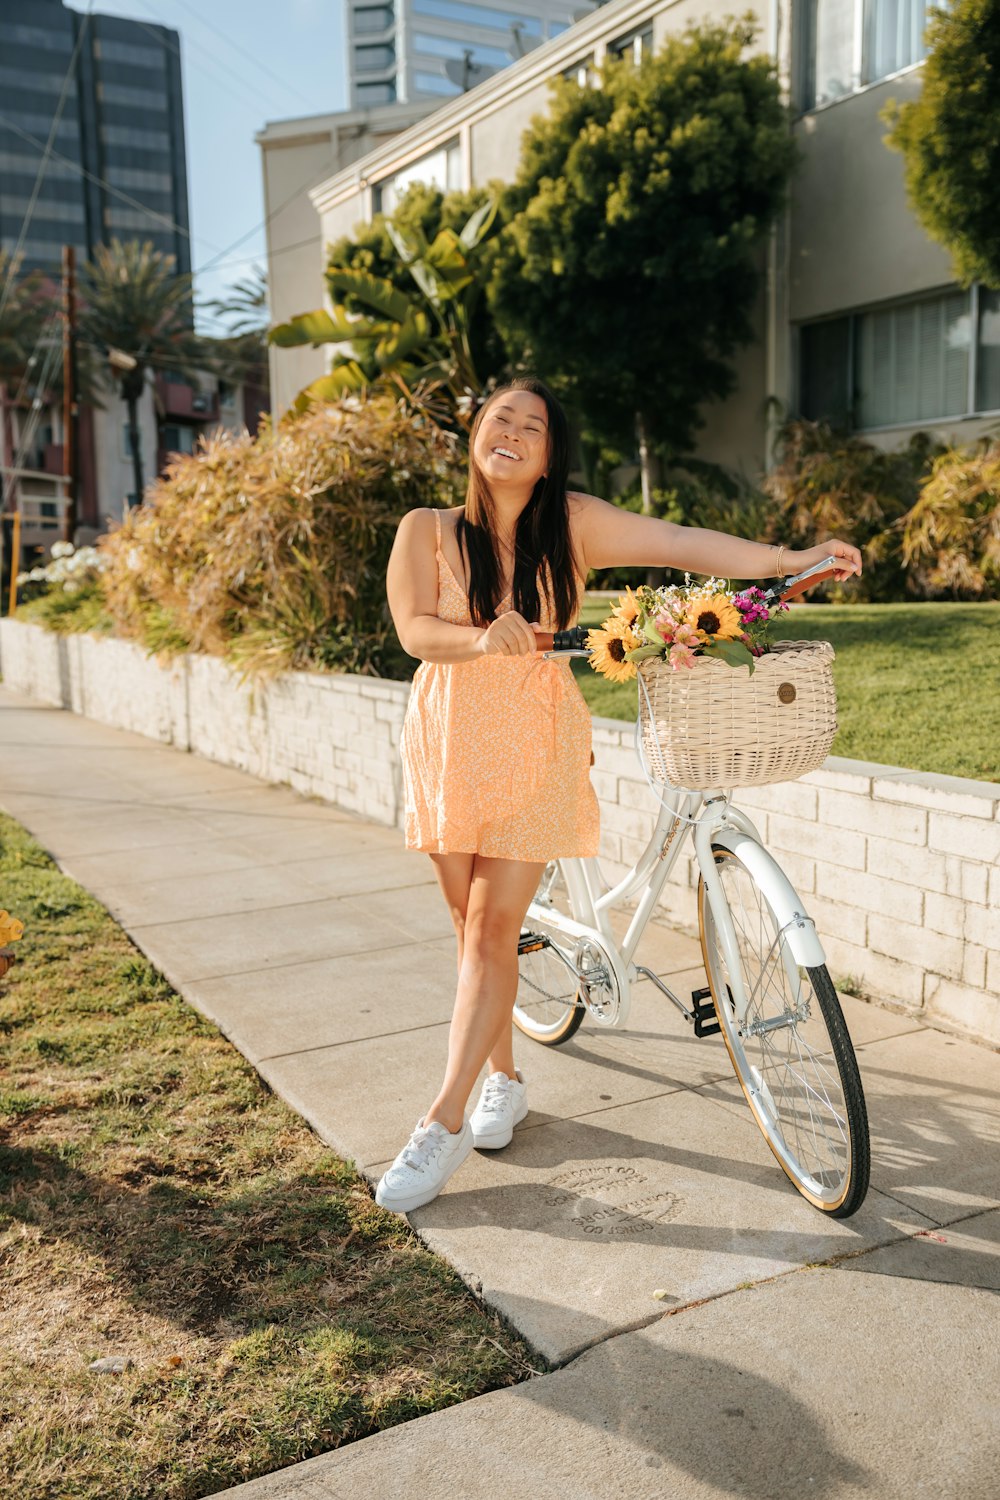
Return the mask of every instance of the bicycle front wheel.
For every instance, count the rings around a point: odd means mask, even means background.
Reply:
[[[727,962],[704,881],[699,879],[698,902],[700,932],[707,976],[722,1033],[738,1078],[755,1119],[778,1162],[800,1193],[816,1208],[838,1219],[858,1210],[868,1190],[870,1165],[868,1122],[860,1074],[837,994],[825,965],[807,969],[797,965],[762,889],[739,856],[722,847],[712,849],[734,929],[742,985],[750,1001],[742,1024],[736,1017]]]
[[[554,1046],[569,1040],[579,1028],[586,1014],[585,1003],[574,961],[575,942],[559,931],[558,917],[573,915],[568,889],[560,860],[549,862],[544,871],[534,901],[540,917],[527,916],[519,944],[519,982],[513,1017],[515,1023],[524,1034],[543,1045]],[[545,912],[552,912],[552,922],[544,920]]]

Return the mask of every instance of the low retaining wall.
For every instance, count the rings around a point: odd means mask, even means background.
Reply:
[[[738,797],[778,857],[816,920],[835,980],[843,987],[890,1003],[940,1025],[1000,1046],[1000,785],[829,757],[823,768],[793,783],[744,791]],[[291,673],[251,688],[216,658],[191,655],[162,666],[132,643],[89,635],[61,637],[15,619],[0,621],[0,662],[4,683],[14,690],[249,772],[393,826],[401,821],[401,778],[397,746],[409,690],[408,684],[348,675]],[[637,856],[649,835],[657,804],[635,760],[631,725],[595,718],[593,780],[602,808],[602,862],[609,877]],[[663,919],[689,930],[696,930],[696,866],[686,848],[663,894]]]

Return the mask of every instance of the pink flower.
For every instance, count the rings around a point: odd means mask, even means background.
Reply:
[[[654,624],[656,629],[666,644],[670,644],[674,638],[676,627],[676,620],[668,613],[664,612],[655,617]]]
[[[696,648],[700,643],[701,639],[696,628],[688,623],[682,623],[676,627],[674,634],[674,640],[677,645],[690,648]]]
[[[682,667],[693,668],[695,661],[694,654],[686,644],[676,644],[671,647],[669,654],[670,665],[674,671]]]

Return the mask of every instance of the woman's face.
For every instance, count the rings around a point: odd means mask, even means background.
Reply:
[[[549,448],[547,411],[544,400],[533,392],[514,390],[499,393],[488,405],[478,429],[473,450],[475,461],[491,488],[513,485],[531,491],[548,468]]]

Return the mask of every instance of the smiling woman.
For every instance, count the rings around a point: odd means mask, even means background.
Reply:
[[[536,652],[536,632],[565,628],[577,619],[588,569],[630,564],[759,578],[775,573],[783,553],[789,570],[803,569],[831,553],[843,558],[842,578],[861,569],[858,549],[836,540],[800,553],[629,513],[596,497],[567,492],[568,449],[566,416],[544,383],[526,377],[494,393],[478,415],[471,437],[466,506],[453,511],[410,511],[398,528],[386,580],[390,608],[403,649],[419,659],[401,738],[406,810],[406,846],[429,853],[456,930],[459,974],[444,1084],[377,1189],[378,1203],[406,1213],[432,1200],[473,1149],[504,1148],[527,1111],[525,1080],[514,1065],[512,1028],[521,924],[548,860],[595,855],[599,837],[598,804],[589,780],[592,720],[567,663],[545,660]],[[488,1076],[469,1123],[465,1105],[485,1062]]]

